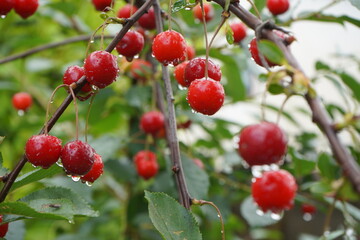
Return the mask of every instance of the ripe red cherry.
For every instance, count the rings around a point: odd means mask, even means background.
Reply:
[[[314,205],[310,204],[302,204],[301,209],[302,213],[307,214],[305,213],[313,215],[316,211],[316,207]]]
[[[257,205],[261,208],[263,212],[270,211],[277,213],[292,208],[294,199],[297,189],[297,185],[294,177],[288,172],[284,170],[279,170],[277,171],[272,171],[264,172],[262,176],[254,180],[252,184],[252,196]]]
[[[188,63],[188,61],[184,61],[186,62],[183,62],[175,67],[174,72],[174,76],[177,81],[181,86],[186,87],[187,87],[187,86],[185,82],[184,74],[186,66]]]
[[[152,66],[151,63],[145,60],[141,59],[137,59],[133,60],[131,65],[130,68],[130,73],[132,78],[142,81],[146,81],[148,77],[151,73]]]
[[[87,182],[92,183],[100,177],[103,173],[104,164],[103,163],[102,158],[99,154],[95,153],[94,156],[94,162],[92,167],[90,171],[86,174],[80,178],[83,182]]]
[[[156,133],[164,128],[164,116],[161,112],[157,111],[151,111],[142,115],[141,119],[140,120],[140,128],[146,133],[155,135]]]
[[[231,30],[232,28],[233,34],[234,42],[237,43],[241,42],[246,36],[246,28],[244,24],[240,22],[235,22],[231,24],[230,25]]]
[[[38,0],[15,0],[14,11],[18,14],[24,19],[28,18],[29,17],[35,13],[39,5]]]
[[[278,15],[286,12],[289,8],[290,4],[289,5],[289,0],[267,0],[266,5],[270,12],[274,15]]]
[[[134,157],[134,162],[136,166],[136,169],[139,175],[140,176],[146,180],[150,179],[151,178],[157,174],[159,168],[156,157],[155,153],[154,153],[150,151],[145,151],[145,150],[137,153]]]
[[[61,151],[60,157],[62,162],[63,167],[67,174],[75,176],[82,176],[89,172],[93,166],[94,160],[94,154],[95,152],[93,148],[88,144],[79,140],[75,140],[67,143],[63,147]]]
[[[249,50],[251,54],[251,55],[254,60],[258,65],[263,66],[263,64],[262,64],[257,45],[256,38],[253,38],[250,43]],[[270,68],[271,67],[278,65],[276,64],[271,62],[267,59],[265,58],[266,61]]]
[[[212,5],[204,2],[203,4],[205,17],[205,21],[208,22],[213,19],[214,15],[214,10]],[[201,22],[203,22],[203,18],[202,11],[200,4],[197,4],[193,9],[193,13],[195,18],[199,20]]]
[[[155,29],[156,25],[155,18],[154,9],[151,7],[148,11],[148,12],[141,16],[139,20],[138,21],[139,25],[143,28],[149,30]]]
[[[139,32],[135,31],[128,31],[116,46],[116,49],[118,53],[124,56],[130,61],[132,60],[134,56],[140,53],[144,46],[144,37]]]
[[[188,60],[190,60],[194,58],[195,56],[195,51],[194,47],[190,46],[192,45],[187,45],[186,51],[187,59]]]
[[[104,88],[109,85],[116,80],[116,77],[119,70],[116,56],[113,55],[105,51],[95,51],[90,54],[86,59],[84,65],[85,75],[90,84],[97,86],[99,88]]]
[[[42,134],[43,135],[35,135],[30,138],[27,142],[25,148],[25,153],[27,158],[29,162],[35,166],[39,166],[45,169],[49,168],[52,165],[57,162],[60,156],[61,151],[62,147],[61,145],[62,141],[58,138],[54,136]]]
[[[4,16],[8,14],[14,6],[14,0],[1,0],[0,3],[0,15]]]
[[[217,81],[207,78],[209,79],[198,79],[192,82],[191,83],[189,89],[188,88],[187,100],[190,106],[194,111],[199,112],[206,115],[212,115],[216,113],[222,106],[224,101],[225,95],[223,86]]]
[[[113,0],[92,0],[92,2],[95,7],[97,11],[108,11],[107,7],[111,7]]]
[[[267,122],[262,122],[262,123],[246,126],[248,127],[243,128],[240,134],[240,139],[238,145],[239,146],[238,151],[242,158],[246,161],[249,166],[270,164],[277,163],[283,158],[286,152],[287,148],[287,139],[285,134],[276,124]]]
[[[185,40],[181,34],[173,30],[169,30],[164,32],[159,33],[155,38],[153,42],[152,48],[153,54],[157,60],[166,66],[169,64],[176,65],[180,63],[184,58],[186,51],[186,44]]]
[[[8,231],[8,229],[9,223],[5,223],[5,224],[0,225],[0,238],[4,238]],[[0,215],[0,223],[4,222],[3,221],[3,215]]]
[[[84,74],[84,69],[85,68],[75,65],[68,67],[64,74],[63,79],[63,83],[69,85],[70,85],[73,83],[78,81]],[[88,83],[86,83],[81,89],[82,92],[90,92],[92,89],[90,84]]]
[[[126,5],[119,9],[118,14],[117,12],[117,17],[122,18],[128,18],[138,10],[138,8],[133,5],[129,4],[126,4]]]
[[[12,103],[15,109],[20,110],[26,111],[32,104],[32,99],[31,95],[25,92],[19,92],[14,95],[12,99]]]
[[[188,64],[186,65],[184,74],[184,78],[185,86],[189,86],[191,82],[197,79],[200,79],[205,77],[205,73],[206,59],[202,58],[195,58],[191,60],[190,60]],[[220,67],[212,62],[211,60],[208,60],[208,77],[214,80],[219,81],[221,80],[221,76],[222,76]]]

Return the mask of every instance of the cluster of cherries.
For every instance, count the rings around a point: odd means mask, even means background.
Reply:
[[[39,5],[39,0],[1,0],[0,3],[0,14],[3,18],[4,17],[13,9],[14,9],[16,13],[22,17],[24,19],[25,19],[33,15],[36,11]]]

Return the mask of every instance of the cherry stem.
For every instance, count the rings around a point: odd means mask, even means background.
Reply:
[[[261,19],[261,16],[256,6],[252,0],[247,0],[250,4],[251,6],[254,10],[258,18]]]
[[[88,109],[86,118],[85,129],[85,141],[87,144],[88,140],[88,134],[89,120],[90,114],[93,104],[94,99],[95,99],[96,94],[97,93],[93,94],[90,100]]]
[[[285,105],[292,95],[287,95],[285,99],[281,105],[277,114],[276,124],[279,124],[281,116],[284,110]]]
[[[209,54],[210,48],[208,40],[207,31],[207,26],[206,22],[205,13],[203,2],[203,0],[200,0],[200,5],[202,13],[202,17],[204,32],[205,39],[206,51],[205,69],[205,79],[209,78],[208,77],[208,70]]]
[[[210,49],[212,45],[214,40],[215,40],[215,38],[219,32],[222,26],[223,26],[227,19],[228,18],[223,16],[221,21],[214,34],[210,41],[209,45],[209,49]]]
[[[172,0],[169,0],[168,15],[168,29],[171,30],[172,30]]]
[[[75,112],[76,124],[76,140],[78,140],[79,134],[79,125],[78,112],[78,108],[76,98],[76,96],[74,92],[72,86],[74,85],[66,85],[68,88],[70,92],[73,99]],[[76,84],[75,85],[76,87]]]

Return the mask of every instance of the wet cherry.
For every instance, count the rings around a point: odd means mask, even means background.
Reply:
[[[0,15],[4,16],[6,15],[13,9],[14,5],[14,0],[1,0],[0,3]]]
[[[90,171],[86,174],[80,178],[83,182],[87,182],[92,183],[100,177],[103,173],[104,164],[103,163],[102,158],[99,154],[95,153],[94,156],[94,162]]]
[[[113,0],[92,0],[92,2],[97,11],[105,11],[109,10],[106,8],[111,7]]]
[[[8,231],[9,223],[5,223],[5,224],[0,225],[0,238],[4,238]],[[0,223],[4,222],[3,221],[3,215],[0,215]]]
[[[213,6],[209,3],[204,2],[203,4],[205,17],[205,21],[208,22],[213,19],[214,15],[214,11]],[[201,22],[203,22],[203,18],[202,11],[200,4],[197,4],[193,9],[193,13],[194,17],[200,21]]]
[[[164,128],[164,120],[165,122],[164,116],[161,112],[157,111],[151,111],[144,114],[143,114],[140,120],[140,128],[146,133],[155,135],[158,132]]]
[[[148,11],[148,12],[141,16],[139,20],[138,21],[139,25],[143,28],[148,30],[152,30],[155,29],[156,25],[155,18],[154,9],[151,7]]]
[[[157,174],[159,168],[156,157],[156,154],[150,151],[146,151],[145,150],[138,152],[134,157],[134,161],[136,168],[137,171],[139,175],[140,176],[146,180],[150,179],[151,178]]]
[[[25,19],[29,17],[35,13],[39,5],[38,0],[13,0],[15,1],[14,8],[15,12],[20,15],[23,19]]]
[[[188,63],[188,61],[184,61],[186,62],[183,62],[175,67],[174,72],[174,76],[178,83],[180,85],[184,87],[188,87],[187,86],[185,82],[185,75],[184,77],[185,68]]]
[[[117,12],[117,17],[122,18],[128,18],[138,10],[135,6],[130,4],[126,4],[126,5],[119,9],[118,14]]]
[[[289,0],[267,0],[266,5],[270,12],[274,15],[278,15],[284,13],[289,9],[290,5]]]
[[[68,67],[64,74],[63,79],[63,83],[69,85],[70,85],[75,82],[77,82],[84,74],[84,68],[76,65],[75,65]],[[86,83],[81,89],[82,92],[88,92],[92,91],[91,85],[88,83]]]
[[[186,65],[184,73],[184,80],[185,86],[189,86],[191,82],[197,79],[200,79],[205,77],[205,73],[206,59],[202,58],[195,58],[191,60],[190,60],[188,64]],[[208,73],[208,77],[214,80],[219,81],[221,80],[222,73],[220,67],[214,63],[209,59],[208,62],[208,70],[207,68]]]
[[[31,95],[25,92],[19,92],[14,95],[12,99],[12,103],[15,109],[20,110],[26,111],[32,104],[32,99]]]
[[[231,24],[230,25],[231,30],[232,28],[233,33],[234,43],[238,43],[242,41],[246,36],[246,28],[244,24],[240,22],[235,22]]]
[[[134,58],[133,57],[141,52],[144,46],[144,38],[141,33],[140,33],[136,31],[128,31],[116,46],[116,49],[118,53],[124,56],[130,61]]]

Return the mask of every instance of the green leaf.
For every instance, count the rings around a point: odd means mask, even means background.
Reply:
[[[102,156],[102,161],[106,161],[115,155],[116,152],[122,147],[120,143],[121,138],[117,137],[108,135],[103,135],[99,138],[90,140],[89,143],[96,151],[96,152]]]
[[[286,62],[283,52],[280,50],[276,44],[268,40],[260,40],[258,43],[258,47],[261,53],[270,61],[277,64],[282,65]]]
[[[333,159],[329,155],[325,153],[321,153],[318,157],[317,163],[317,167],[318,167],[322,176],[331,180],[335,179],[338,171],[338,167],[335,163]]]
[[[342,73],[338,73],[344,83],[345,84],[346,84],[353,93],[354,97],[359,101],[360,101],[360,84],[355,78],[348,74],[344,72]]]
[[[0,136],[0,145],[2,143],[5,138],[4,136]]]
[[[319,13],[315,14],[317,15],[312,15],[308,17],[301,18],[301,19],[306,20],[316,21],[325,22],[330,22],[337,23],[343,25],[347,22],[352,24],[358,27],[360,27],[360,20],[355,19],[345,15],[339,16],[327,15]],[[307,13],[303,13],[300,15],[309,14]]]
[[[294,166],[295,174],[298,176],[303,176],[312,173],[316,166],[316,162],[311,160],[306,159],[298,153],[292,148],[288,148],[290,149],[288,151],[291,156],[293,164],[294,162]]]
[[[350,0],[351,4],[360,10],[360,0]]]
[[[186,4],[186,0],[179,0],[175,2],[172,7],[172,13],[178,12],[179,11],[185,8],[187,3]]]
[[[73,16],[76,12],[77,14],[77,9],[78,9],[75,4],[71,2],[61,1],[63,2],[53,3],[49,3],[45,6],[47,6],[62,12],[69,17]]]
[[[310,191],[315,194],[319,194],[321,195],[332,191],[332,190],[331,186],[327,183],[323,182],[316,182],[312,183],[310,187]]]
[[[269,85],[268,90],[271,94],[276,95],[284,93],[284,87],[282,85],[274,83],[273,83]]]
[[[227,21],[226,23],[225,31],[226,33],[226,39],[229,44],[233,44],[234,43],[234,39],[233,32],[231,28],[228,23]]]
[[[149,212],[150,218],[156,229],[160,232],[164,239],[169,240],[201,240],[202,238],[198,225],[194,217],[190,211],[186,209],[181,205],[174,199],[164,193],[152,193],[145,190],[145,197],[149,203]]]
[[[317,70],[331,70],[330,66],[325,63],[321,61],[317,61],[315,64],[316,71]]]

